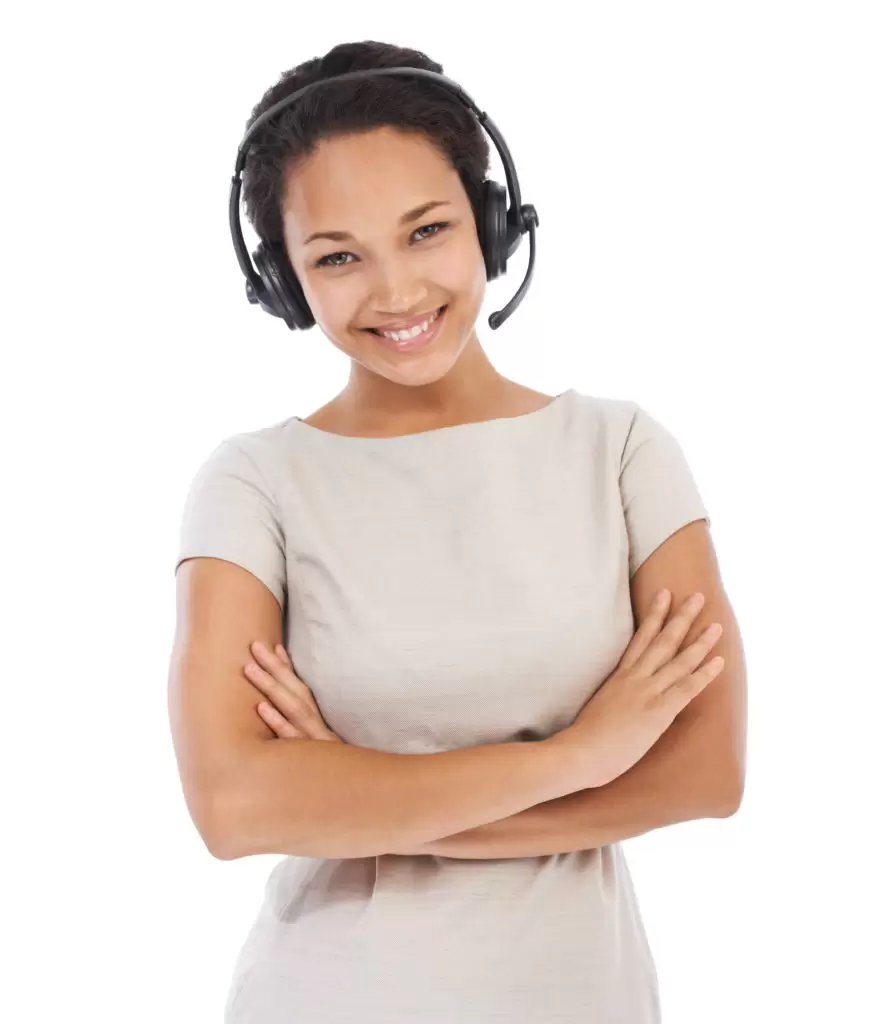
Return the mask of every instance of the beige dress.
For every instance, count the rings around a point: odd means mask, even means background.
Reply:
[[[240,564],[264,582],[282,606],[285,641],[298,675],[308,683],[328,724],[346,742],[391,752],[414,754],[549,736],[567,726],[616,664],[634,632],[629,578],[658,546],[686,523],[709,518],[685,457],[671,433],[635,402],[586,395],[571,389],[530,414],[388,438],[357,438],[326,433],[296,417],[224,440],[199,468],[186,497],[178,557],[212,556]],[[621,844],[565,854],[497,860],[385,855],[345,860],[286,856],[272,868],[259,912],[237,957],[225,1010],[225,1024],[652,1024],[660,1020],[657,976]]]

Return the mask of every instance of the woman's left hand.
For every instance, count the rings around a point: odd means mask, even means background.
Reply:
[[[243,668],[246,678],[267,698],[256,706],[257,713],[279,739],[310,739],[343,742],[340,737],[327,726],[317,706],[311,690],[296,674],[287,652],[281,644],[276,645],[275,651],[270,651],[262,642],[253,642],[251,648],[254,659]]]
[[[257,713],[279,739],[316,739],[343,743],[340,737],[326,725],[310,689],[296,674],[287,652],[281,644],[272,653],[260,641],[250,645],[255,660],[244,667],[245,677],[264,694],[267,699],[256,706]],[[440,852],[435,843],[428,843],[390,852],[396,855],[434,854]]]

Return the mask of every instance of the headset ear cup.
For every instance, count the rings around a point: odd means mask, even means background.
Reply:
[[[479,223],[479,236],[485,264],[488,282],[505,273],[507,266],[507,193],[505,187],[487,178],[483,184],[483,190]]]
[[[270,244],[273,264],[276,269],[281,288],[287,299],[288,308],[295,325],[298,329],[305,330],[311,328],[315,323],[315,318],[310,309],[300,284],[294,272],[283,243],[278,242]]]
[[[261,282],[260,288],[254,288],[250,283],[246,281],[246,291],[251,302],[258,305],[267,313],[279,318],[286,318],[286,312],[282,307],[275,284],[268,269],[269,260],[267,246],[263,243],[252,253],[252,259]]]
[[[258,297],[259,304],[268,312],[284,320],[289,329],[308,329],[314,325],[315,319],[307,303],[299,282],[295,276],[286,252],[282,243],[263,241],[254,253],[253,258],[264,287],[264,294]]]

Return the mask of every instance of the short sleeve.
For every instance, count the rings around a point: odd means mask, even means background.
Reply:
[[[644,561],[670,536],[689,523],[698,519],[711,521],[683,450],[672,433],[644,409],[635,404],[633,416],[620,461],[619,483],[629,542],[629,573],[630,579]]]
[[[254,460],[232,439],[221,442],[199,468],[188,489],[182,514],[175,571],[186,558],[201,556],[219,558],[242,566],[263,582],[274,595],[280,607],[284,607],[286,588],[286,552],[284,532],[275,496]]]

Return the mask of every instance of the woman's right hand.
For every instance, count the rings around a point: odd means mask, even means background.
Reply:
[[[606,785],[638,762],[666,730],[681,710],[721,672],[724,662],[720,656],[701,664],[723,632],[720,623],[712,623],[682,653],[677,651],[703,604],[703,594],[693,594],[664,626],[665,618],[671,603],[671,593],[664,591],[663,596],[657,595],[615,670],[601,685],[578,715],[573,724],[551,738],[559,744],[574,750],[584,768],[584,789]]]

